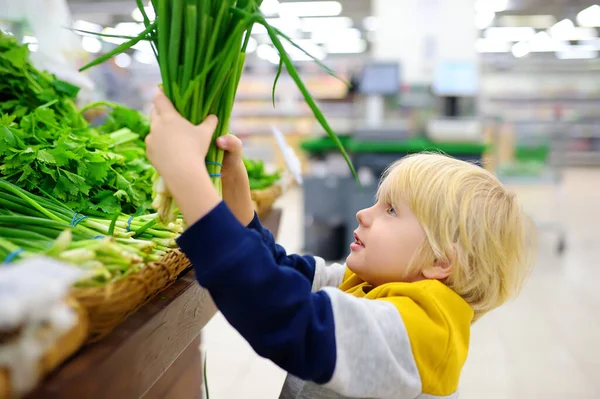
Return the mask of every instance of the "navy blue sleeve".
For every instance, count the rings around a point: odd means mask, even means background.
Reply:
[[[272,233],[267,229],[263,227],[256,213],[256,211],[252,222],[246,227],[257,232],[261,238],[264,244],[270,251],[274,257],[277,264],[281,266],[291,267],[299,272],[307,278],[313,284],[316,268],[316,261],[312,255],[301,256],[299,255],[287,255],[285,249],[276,243]]]
[[[198,282],[209,291],[216,305],[233,327],[237,329],[259,355],[268,358],[285,370],[302,379],[326,384],[332,378],[336,361],[335,329],[331,300],[325,292],[311,293],[311,284],[302,273],[292,267],[279,267],[271,250],[257,231],[245,228],[222,202],[207,215],[190,227],[178,240],[178,244],[194,266]]]

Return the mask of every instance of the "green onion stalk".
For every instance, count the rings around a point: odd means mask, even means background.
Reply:
[[[176,239],[183,229],[181,219],[165,227],[160,223],[156,214],[136,217],[125,215],[115,215],[110,219],[86,217],[75,212],[56,200],[36,196],[0,178],[0,259],[7,263],[38,254],[44,254],[72,263],[92,272],[92,276],[81,283],[95,285],[114,281],[140,269],[146,263],[159,260],[176,246]]]
[[[145,11],[142,0],[135,0],[143,16],[145,29],[136,37],[123,37],[129,40],[83,67],[82,71],[128,50],[143,40],[149,41],[159,64],[163,90],[181,115],[197,126],[209,115],[214,114],[220,119],[206,158],[208,172],[217,191],[222,194],[221,170],[224,154],[216,145],[216,138],[227,134],[236,93],[244,67],[247,47],[253,25],[258,23],[266,28],[272,43],[280,54],[280,64],[275,80],[273,91],[284,66],[296,83],[315,116],[342,153],[355,177],[356,173],[342,144],[329,125],[301,79],[284,47],[282,40],[305,52],[283,33],[269,25],[260,10],[261,0],[152,0],[156,18],[151,21]],[[168,223],[178,217],[178,210],[162,179],[157,175],[153,180],[154,196],[153,207],[157,209],[161,222]],[[329,73],[335,76],[333,72],[315,58],[310,57]]]

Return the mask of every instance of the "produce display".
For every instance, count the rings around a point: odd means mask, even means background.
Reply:
[[[302,81],[283,45],[282,39],[299,48],[289,37],[268,24],[260,10],[261,0],[151,0],[156,16],[154,22],[148,18],[142,0],[136,0],[137,5],[144,18],[145,30],[83,68],[87,69],[129,49],[143,40],[149,41],[157,59],[162,77],[162,87],[179,112],[193,124],[199,124],[211,113],[220,119],[206,161],[214,186],[221,192],[221,167],[224,153],[215,145],[215,139],[229,132],[229,122],[236,93],[244,67],[246,52],[253,24],[264,25],[273,44],[279,53],[280,63],[273,90],[284,66],[297,85],[315,116],[342,153],[356,178],[356,173],[341,143],[330,127]],[[158,195],[156,203],[162,221],[172,221],[178,213],[171,196],[161,180],[157,178],[155,188]],[[315,61],[332,74],[330,70],[313,57]]]
[[[281,173],[278,171],[271,173],[266,172],[264,162],[259,160],[244,159],[244,163],[248,174],[250,186],[251,190],[263,190],[277,183],[281,178]]]
[[[74,127],[86,126],[86,122],[77,111],[74,101],[80,89],[68,83],[58,80],[51,74],[37,70],[30,62],[28,46],[19,46],[14,37],[5,34],[0,31],[0,76],[0,114],[6,114],[15,117],[17,124],[23,116],[30,113],[32,109],[39,107],[52,110],[59,119]]]
[[[42,253],[80,266],[90,272],[81,285],[107,284],[135,272],[146,263],[159,260],[172,248],[176,247],[175,239],[183,230],[181,218],[163,226],[151,212],[152,192],[150,181],[155,173],[145,156],[144,138],[149,132],[149,121],[137,112],[115,104],[96,103],[78,111],[73,97],[77,90],[52,76],[38,71],[29,63],[27,47],[19,45],[13,37],[0,33],[0,72],[7,76],[0,92],[3,113],[0,118],[0,257],[7,263]],[[106,121],[101,126],[91,127],[82,115],[86,109],[105,105],[112,109]]]
[[[106,285],[139,271],[148,262],[158,261],[177,245],[175,240],[184,228],[181,218],[162,224],[152,209],[153,192],[151,182],[156,173],[145,156],[144,139],[150,128],[149,120],[138,112],[113,103],[100,102],[78,109],[75,104],[76,88],[34,68],[29,61],[27,47],[18,44],[16,38],[0,33],[0,72],[3,78],[0,84],[0,158],[0,259],[10,262],[43,254],[77,265],[89,272],[86,278],[78,283],[79,287]],[[245,160],[252,190],[262,190],[279,181],[280,173],[267,174],[261,161]],[[110,111],[102,124],[92,127],[83,116],[87,109],[102,107]]]
[[[68,293],[54,299],[55,307],[72,315],[71,324],[54,329],[51,340],[39,345],[33,368],[41,361],[40,379],[87,341],[100,339],[191,266],[184,255],[176,249],[176,240],[185,227],[176,205],[159,176],[147,159],[144,140],[150,130],[149,119],[136,111],[111,102],[98,102],[79,109],[76,104],[79,88],[35,68],[30,61],[28,46],[19,44],[15,38],[0,31],[0,259],[4,270],[18,269],[26,263],[50,264],[54,262],[81,273],[66,285]],[[145,30],[138,37],[121,37],[128,41],[83,68],[89,68],[129,49],[142,40],[149,41],[157,58],[162,78],[162,88],[181,114],[195,125],[214,113],[220,120],[205,162],[215,187],[221,192],[221,171],[224,153],[215,146],[215,139],[229,132],[229,122],[237,89],[244,67],[246,50],[253,24],[264,25],[281,59],[273,90],[285,66],[312,111],[356,174],[342,145],[331,129],[300,78],[282,42],[300,48],[280,31],[270,26],[259,9],[263,0],[151,0],[157,18],[150,22],[141,0],[135,0],[144,17]],[[24,372],[14,367],[23,355],[13,351],[22,338],[35,343],[47,330],[49,314],[36,314],[15,324],[0,325],[0,398],[32,389],[31,385],[16,386]],[[253,201],[259,215],[265,215],[281,192],[281,172],[268,173],[263,162],[245,159]],[[86,111],[99,108],[106,110],[107,116],[101,124],[93,125],[85,119]],[[31,338],[21,334],[27,323],[39,324],[42,332]],[[42,272],[37,281],[44,281]]]
[[[80,266],[92,274],[79,285],[104,284],[113,281],[137,270],[147,262],[156,261],[165,256],[170,249],[176,247],[175,237],[184,230],[181,224],[174,223],[166,227],[159,224],[154,214],[135,218],[127,215],[116,214],[112,220],[85,216],[74,211],[58,201],[36,196],[4,180],[0,180],[0,256],[8,263],[17,258],[25,258],[42,253]]]
[[[151,208],[152,190],[148,183],[155,172],[145,156],[145,148],[143,139],[149,132],[149,121],[137,112],[115,104],[97,103],[80,110],[76,108],[74,97],[78,90],[48,74],[37,71],[29,62],[27,46],[20,46],[15,38],[0,33],[0,153],[2,164],[0,171],[3,178],[39,195],[47,193],[60,200],[76,211],[100,211],[111,214],[119,211],[134,213]],[[113,109],[107,121],[99,127],[92,128],[82,116],[86,109],[108,105]]]
[[[30,393],[42,379],[67,358],[74,354],[85,341],[88,330],[88,320],[85,310],[69,296],[70,285],[77,280],[82,272],[50,259],[38,257],[14,266],[7,266],[0,268],[0,301],[3,305],[0,309],[0,398],[18,398]]]

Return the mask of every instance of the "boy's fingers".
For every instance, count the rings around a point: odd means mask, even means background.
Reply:
[[[154,122],[158,121],[158,113],[156,109],[156,107],[152,107],[151,111],[150,112],[150,118],[151,122]]]
[[[240,139],[233,135],[228,134],[217,139],[217,146],[221,149],[231,154],[238,155],[242,154],[242,143]]]
[[[217,127],[218,123],[218,119],[217,117],[213,115],[209,115],[198,127],[202,130],[211,134],[212,135],[215,131]]]
[[[162,90],[157,90],[154,95],[153,101],[154,107],[156,110],[157,114],[163,117],[172,114],[177,113],[177,112],[170,100],[166,96]]]

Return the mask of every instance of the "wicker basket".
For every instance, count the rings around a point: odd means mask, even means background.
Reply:
[[[79,350],[84,343],[88,334],[88,317],[84,308],[75,300],[71,298],[66,301],[77,314],[77,322],[70,331],[65,334],[56,341],[53,346],[48,349],[39,360],[36,378],[38,383],[42,380],[61,364]],[[12,386],[10,372],[8,369],[0,367],[0,399],[11,398],[16,396]]]
[[[147,264],[140,272],[133,274],[122,280],[102,287],[84,288],[77,288],[73,289],[73,295],[77,300],[88,312],[90,323],[90,332],[88,343],[95,342],[104,337],[142,306],[177,279],[180,274],[191,266],[189,261],[180,250],[174,250],[159,261]]]
[[[252,199],[254,203],[256,212],[257,212],[259,217],[263,217],[270,212],[276,200],[281,196],[283,191],[281,185],[275,184],[263,190],[255,190],[251,191]]]

